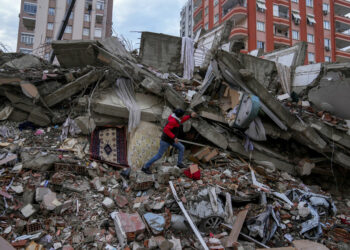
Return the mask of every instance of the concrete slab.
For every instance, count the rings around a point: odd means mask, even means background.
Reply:
[[[117,97],[114,90],[111,90],[100,93],[99,97],[93,100],[92,106],[94,112],[105,115],[122,118],[129,118],[129,112],[126,107],[123,103],[122,100]],[[136,93],[135,99],[141,110],[141,120],[146,121],[157,121],[161,115],[163,110],[162,100],[156,96],[143,94],[139,93]]]
[[[150,66],[159,70],[163,72],[173,72],[181,74],[183,68],[180,62],[181,55],[182,39],[178,37],[162,34],[147,32],[143,32],[141,38],[140,53],[141,63]]]

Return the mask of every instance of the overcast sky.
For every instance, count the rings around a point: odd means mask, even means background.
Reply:
[[[129,32],[132,31],[148,31],[160,33],[164,33],[179,36],[180,11],[186,0],[114,0],[113,19],[113,26],[114,30],[118,35],[122,35],[126,38],[131,40],[138,49],[140,34]],[[15,51],[17,42],[18,26],[18,17],[21,0],[0,0],[0,43],[6,45],[9,51]],[[57,0],[61,2],[65,0]]]

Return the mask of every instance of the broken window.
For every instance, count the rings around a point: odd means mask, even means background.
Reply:
[[[24,12],[30,14],[35,15],[37,11],[37,5],[33,3],[25,2],[24,3]]]
[[[329,56],[325,56],[325,62],[331,62],[331,57]]]
[[[92,9],[92,0],[86,0],[85,4],[85,8],[89,11],[89,15]]]
[[[240,6],[246,7],[247,5],[246,0],[229,0],[225,2],[222,6],[222,16],[224,16],[226,15],[233,9]]]
[[[21,36],[21,43],[27,44],[28,45],[32,45],[34,40],[34,36],[35,35],[22,33]]]
[[[96,23],[98,24],[102,24],[103,22],[103,15],[96,15],[95,20],[96,18]]]
[[[209,28],[209,23],[206,23],[205,25],[205,29],[208,30]]]

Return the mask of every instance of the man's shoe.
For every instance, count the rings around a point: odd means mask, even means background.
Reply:
[[[181,163],[176,165],[181,169],[187,168],[187,166],[185,164]]]
[[[146,174],[150,175],[154,174],[148,169],[144,168],[140,169]]]

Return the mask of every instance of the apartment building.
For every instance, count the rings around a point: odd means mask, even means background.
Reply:
[[[181,15],[180,26],[180,36],[183,37],[188,37],[193,38],[193,0],[188,0],[184,7],[182,9],[180,15]]]
[[[51,50],[50,43],[56,39],[67,11],[72,0],[21,0],[21,6],[19,18],[19,25],[17,47],[17,52],[28,53],[32,53],[48,60]],[[96,39],[100,39],[112,36],[112,20],[113,0],[76,0],[76,2],[63,35],[63,40]]]
[[[298,42],[303,41],[308,42],[308,55],[304,64],[323,62],[339,62],[350,61],[350,0],[344,0],[247,0],[193,0],[193,32],[196,34],[200,29],[211,30],[227,20],[232,19],[234,24],[233,28],[230,35],[231,40],[239,40],[244,42],[245,46],[243,53],[247,53],[258,48],[262,48],[267,52],[284,47],[293,45]]]

